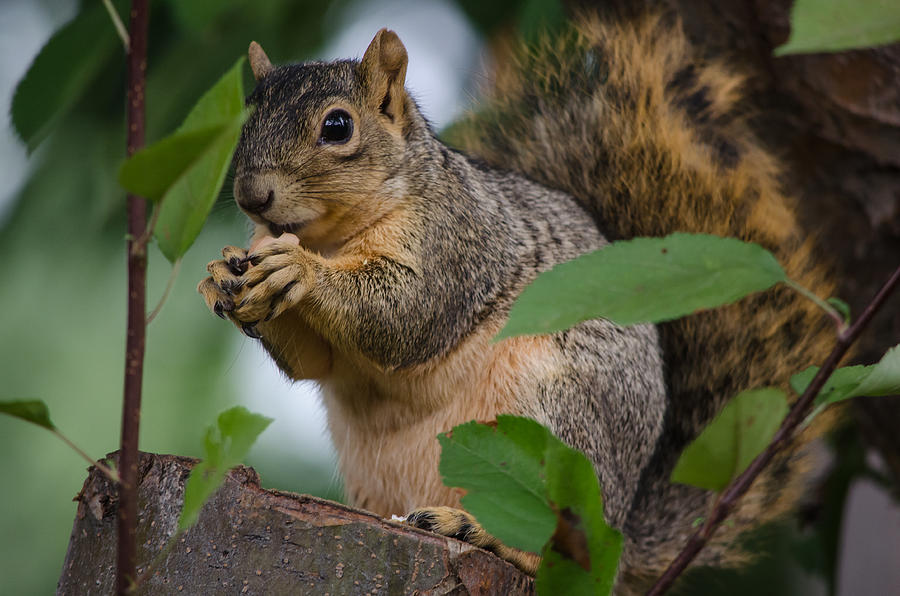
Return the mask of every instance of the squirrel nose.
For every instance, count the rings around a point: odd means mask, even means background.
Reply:
[[[261,214],[271,206],[275,198],[275,192],[273,188],[263,180],[256,176],[247,176],[242,178],[236,183],[235,194],[238,204],[245,210],[254,214]]]

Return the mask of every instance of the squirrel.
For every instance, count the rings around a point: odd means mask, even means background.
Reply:
[[[493,91],[453,131],[464,153],[441,142],[404,86],[408,54],[395,32],[379,30],[361,59],[274,66],[257,43],[250,44],[249,61],[258,85],[247,100],[252,109],[233,157],[235,200],[255,225],[249,249],[227,246],[198,288],[210,309],[259,340],[288,377],[319,382],[349,502],[384,516],[409,511],[414,524],[490,548],[533,574],[538,556],[504,547],[458,509],[460,493],[441,484],[437,435],[470,420],[490,420],[505,412],[537,419],[592,461],[603,492],[606,519],[626,537],[617,584],[620,592],[644,589],[662,572],[715,501],[715,493],[668,481],[678,456],[731,397],[748,388],[787,385],[791,374],[823,359],[834,340],[828,322],[813,304],[789,289],[777,287],[727,306],[663,324],[621,327],[603,319],[583,322],[563,332],[493,341],[520,292],[542,271],[617,240],[683,231],[732,236],[763,245],[777,256],[790,277],[827,296],[833,287],[827,267],[816,263],[814,240],[798,225],[791,199],[782,191],[780,165],[752,134],[742,103],[742,76],[691,46],[677,22],[660,16],[613,22],[585,13],[564,32],[527,48],[498,67]],[[697,560],[697,564],[739,565],[750,557],[735,544],[740,533],[786,514],[804,498],[816,470],[816,438],[830,425],[825,418],[811,426],[766,470]]]

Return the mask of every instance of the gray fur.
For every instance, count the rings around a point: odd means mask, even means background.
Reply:
[[[338,340],[348,349],[358,350],[388,369],[400,369],[443,357],[486,320],[506,316],[519,292],[542,271],[607,244],[588,212],[568,194],[546,188],[514,172],[493,169],[447,147],[437,139],[411,98],[406,106],[411,116],[404,135],[404,154],[398,162],[419,164],[416,168],[396,167],[384,186],[404,188],[407,195],[421,199],[414,205],[423,226],[408,231],[405,240],[419,259],[414,268],[388,259],[375,260],[366,274],[330,279],[328,285],[341,294],[348,313],[317,313],[354,322],[351,332]],[[644,469],[661,428],[666,398],[656,329],[649,324],[622,328],[605,321],[589,321],[554,336],[559,349],[569,365],[565,375],[544,380],[539,385],[541,412],[532,412],[568,443],[582,450],[592,459],[605,489],[607,512],[612,522],[621,527],[638,485],[634,470]],[[282,164],[290,155],[297,136],[309,135],[308,123],[297,114],[312,113],[338,96],[359,98],[352,62],[279,67],[262,82],[249,100],[257,109],[246,127],[235,158],[238,175]],[[639,413],[630,404],[642,404]]]

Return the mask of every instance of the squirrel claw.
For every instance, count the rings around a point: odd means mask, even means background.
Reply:
[[[243,284],[242,280],[226,280],[221,283],[221,290],[227,294],[233,296],[242,288]]]
[[[250,323],[242,325],[242,330],[244,334],[253,339],[261,339],[261,335],[256,327],[256,323]]]
[[[242,259],[237,257],[231,257],[227,262],[229,269],[234,276],[239,276],[245,273],[247,269],[247,258]]]

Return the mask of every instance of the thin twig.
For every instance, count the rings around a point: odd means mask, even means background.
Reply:
[[[88,454],[57,429],[53,428],[51,431],[91,465],[92,465],[102,472],[109,480],[117,484],[120,482],[120,478],[116,471],[107,466],[99,461],[94,459]]]
[[[164,291],[158,303],[148,316],[146,322],[148,326],[155,318],[161,310],[167,299],[173,286],[179,272],[182,260],[179,258],[174,262]]]
[[[102,0],[117,32],[123,43],[126,54],[130,52],[130,40],[129,35],[118,13],[112,4],[111,0]]]
[[[835,323],[839,335],[845,333],[849,326],[841,313],[826,301],[821,298],[803,286],[793,280],[787,279],[784,283],[791,288],[810,300],[822,309]]]
[[[117,595],[131,594],[135,585],[137,549],[136,540],[137,517],[138,445],[141,396],[146,329],[146,244],[142,243],[147,225],[146,202],[142,197],[128,195],[128,313],[125,364],[125,371],[119,468],[120,475],[117,536]],[[128,59],[127,102],[127,157],[131,156],[145,144],[145,112],[144,107],[147,58],[148,0],[132,0],[130,15],[130,39]]]
[[[646,595],[657,596],[666,592],[706,544],[720,524],[728,515],[763,470],[780,450],[794,438],[794,431],[805,418],[816,397],[845,354],[900,281],[900,267],[898,267],[855,322],[845,332],[840,334],[834,349],[799,399],[795,403],[767,448],[725,489],[702,527],[690,537],[686,545]]]
[[[149,222],[146,227],[143,234],[138,239],[138,240],[134,245],[144,247],[148,244],[153,233],[159,217],[161,204],[161,201],[156,201],[153,206]]]

